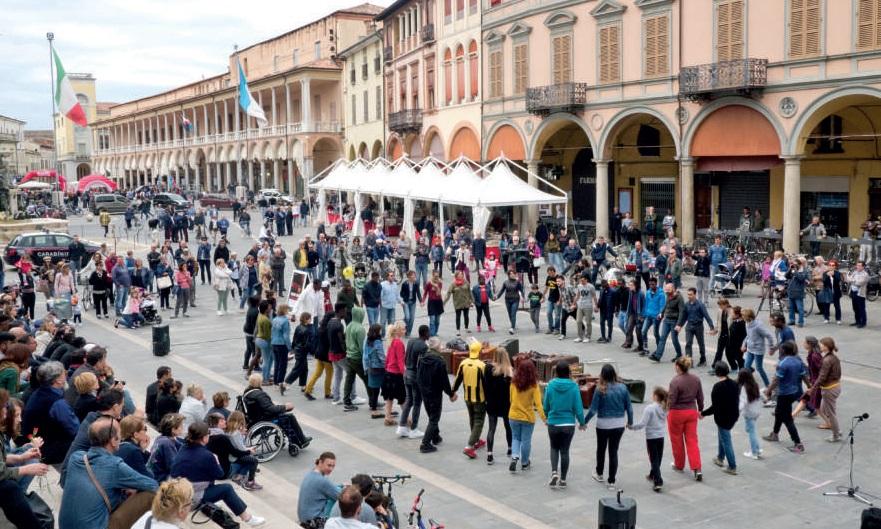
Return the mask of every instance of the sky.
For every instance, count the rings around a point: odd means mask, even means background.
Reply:
[[[90,73],[95,77],[98,101],[122,102],[142,97],[224,72],[235,43],[241,48],[302,26],[336,10],[360,4],[365,0],[86,0],[0,0],[0,78],[3,82],[0,92],[0,114],[26,121],[26,129],[51,129],[51,95],[47,33],[53,31],[55,48],[67,72]],[[386,7],[393,0],[370,0],[375,5]]]

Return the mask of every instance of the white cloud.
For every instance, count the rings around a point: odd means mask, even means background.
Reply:
[[[82,0],[73,2],[56,0],[3,0],[3,15],[0,20],[0,79],[5,79],[0,98],[0,113],[28,121],[28,128],[44,128],[50,112],[49,55],[46,34],[49,30],[55,34],[55,46],[68,72],[91,72],[95,77],[98,100],[119,102],[144,96],[224,72],[234,44],[244,47],[286,32],[325,16],[335,10],[358,5],[362,0],[323,0],[319,2],[299,0]],[[375,5],[386,6],[393,0],[371,0]]]

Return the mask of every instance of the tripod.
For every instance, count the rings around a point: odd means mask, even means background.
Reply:
[[[854,467],[854,443],[855,437],[854,433],[858,424],[865,419],[861,416],[852,418],[852,424],[848,436],[848,440],[850,452],[849,481],[849,486],[837,486],[835,491],[824,492],[823,496],[846,497],[854,499],[869,506],[873,506],[873,502],[864,496],[872,496],[864,492],[861,495],[860,487],[854,485],[853,471]]]

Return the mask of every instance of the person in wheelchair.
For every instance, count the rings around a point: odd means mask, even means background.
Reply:
[[[248,378],[248,387],[242,395],[243,404],[245,408],[245,413],[249,426],[261,421],[275,422],[284,432],[290,442],[302,449],[307,447],[313,439],[304,434],[296,418],[292,412],[293,408],[293,403],[274,404],[271,398],[262,388],[263,378],[261,374],[255,373]]]

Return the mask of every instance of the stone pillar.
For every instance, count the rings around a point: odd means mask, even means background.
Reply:
[[[255,185],[254,170],[254,162],[249,159],[247,165],[247,170],[248,188],[252,191],[256,191]]]
[[[274,159],[273,162],[273,180],[274,188],[281,191],[280,167],[280,163],[278,159]]]
[[[596,200],[596,205],[595,209],[596,219],[596,237],[602,236],[608,239],[609,235],[609,205],[608,201],[609,183],[609,162],[604,160],[594,160],[596,167]]]
[[[301,117],[302,131],[306,132],[310,131],[312,126],[311,103],[310,79],[301,79]]]
[[[257,180],[258,184],[261,189],[266,187],[265,183],[266,183],[265,177],[266,167],[265,160],[259,160],[259,176]]]
[[[289,195],[294,196],[296,195],[293,167],[294,163],[292,159],[288,159],[286,162],[287,168],[288,192]]]
[[[276,91],[275,87],[271,87],[271,99],[272,109],[271,113],[272,125],[274,128],[278,123],[277,117],[276,100]]]
[[[533,232],[538,219],[538,207],[534,205],[522,207],[520,227],[521,239],[526,230]],[[530,186],[537,187],[538,183],[539,160],[528,160],[527,165],[528,174],[527,181]]]
[[[234,111],[234,128],[235,132],[239,132],[241,129],[240,117],[240,113],[238,105],[236,103]]]
[[[286,81],[285,83],[285,117],[286,117],[285,124],[290,124],[292,120],[291,103],[290,90],[290,86]]]
[[[180,187],[187,189],[190,187],[190,169],[189,165],[185,165],[184,168],[184,179],[183,183]]]
[[[198,192],[202,190],[201,177],[201,167],[197,164],[194,168],[194,176],[195,190]]]
[[[789,156],[784,158],[783,226],[783,250],[788,253],[798,253],[800,248],[800,223],[801,165],[802,156]]]
[[[694,242],[695,228],[695,217],[694,210],[695,206],[694,191],[694,176],[695,164],[694,159],[688,158],[680,159],[680,190],[681,202],[680,206],[681,216],[681,227],[680,233],[681,243],[685,245],[690,245]]]
[[[301,175],[303,179],[303,184],[304,194],[308,192],[308,187],[309,181],[313,175],[313,157],[304,157],[303,162],[301,168]]]

